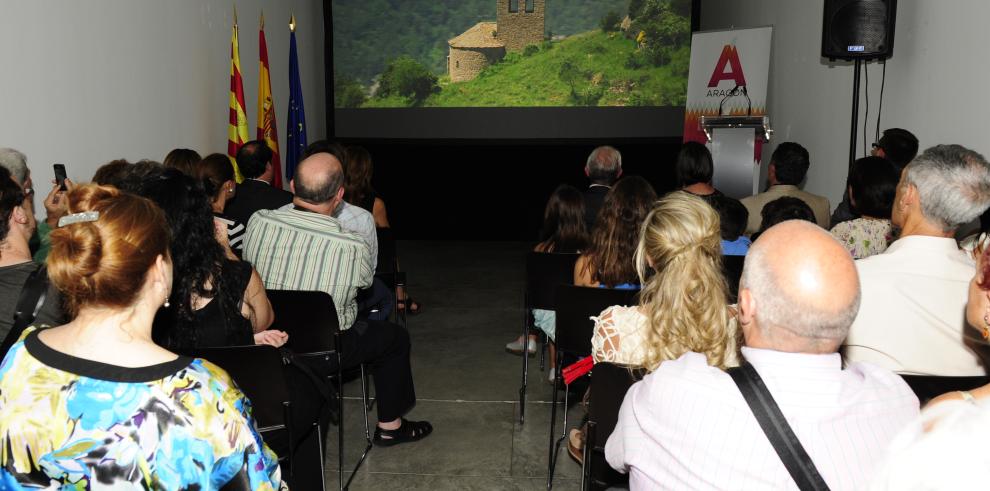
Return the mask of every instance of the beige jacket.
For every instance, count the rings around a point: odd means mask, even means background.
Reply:
[[[747,209],[749,213],[749,218],[746,233],[751,234],[759,230],[762,218],[761,213],[764,205],[778,198],[787,196],[801,199],[811,208],[815,216],[817,224],[828,231],[830,223],[830,204],[828,198],[806,192],[793,185],[774,185],[762,193],[742,199],[742,203]]]

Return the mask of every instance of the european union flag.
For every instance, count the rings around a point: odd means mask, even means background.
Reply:
[[[289,77],[290,95],[288,109],[288,137],[285,161],[286,178],[292,180],[297,165],[302,160],[307,145],[306,128],[303,97],[298,63],[295,30],[295,20],[291,24],[289,63]]]

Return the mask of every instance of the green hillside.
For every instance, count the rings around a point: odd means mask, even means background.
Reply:
[[[473,81],[452,84],[446,76],[439,78],[440,91],[429,96],[419,105],[426,107],[521,107],[574,106],[651,106],[684,105],[690,50],[688,45],[677,49],[670,55],[669,62],[657,67],[648,62],[636,42],[617,32],[607,34],[597,30],[567,38],[561,41],[530,47],[523,53],[510,53],[500,62],[486,69]],[[362,107],[405,107],[414,105],[412,100],[395,95],[368,99]]]

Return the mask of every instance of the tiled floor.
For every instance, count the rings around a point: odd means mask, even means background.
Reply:
[[[437,490],[545,490],[550,390],[537,358],[531,358],[530,387],[525,424],[519,425],[518,389],[520,384],[522,358],[505,353],[504,344],[519,335],[523,318],[522,299],[526,243],[462,243],[402,242],[399,251],[402,268],[409,273],[410,293],[424,306],[422,315],[408,317],[413,346],[412,364],[419,403],[407,417],[428,420],[435,426],[434,434],[420,442],[389,448],[373,448],[349,489],[358,490],[422,489]],[[359,384],[353,382],[344,387],[347,395],[356,399],[347,401],[345,421],[345,479],[363,450],[364,437]],[[578,489],[580,469],[561,448],[554,487],[563,490]],[[336,427],[328,434],[327,489],[337,488]],[[574,406],[569,413],[570,418],[580,417],[580,409]]]

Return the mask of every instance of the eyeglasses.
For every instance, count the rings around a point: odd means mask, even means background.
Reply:
[[[881,149],[881,147],[879,143],[877,142],[875,142],[871,144],[871,145],[874,150]]]

